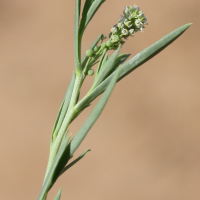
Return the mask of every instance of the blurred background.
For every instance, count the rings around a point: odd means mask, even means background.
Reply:
[[[59,188],[63,186],[62,199],[81,200],[133,200],[195,200],[200,199],[200,75],[199,37],[200,0],[167,1],[153,0],[139,0],[134,2],[130,0],[108,0],[102,6],[88,26],[83,39],[83,54],[100,33],[108,35],[112,26],[116,23],[125,5],[138,5],[147,15],[149,24],[143,33],[137,33],[134,38],[130,38],[122,48],[121,53],[130,53],[134,55],[138,53],[175,29],[187,23],[194,23],[184,34],[162,52],[130,74],[118,83],[103,113],[82,144],[75,155],[77,157],[88,148],[92,150],[77,164],[62,176],[57,182],[49,194],[48,199],[53,199]],[[74,29],[74,13],[75,1],[63,0],[56,1],[50,0],[12,0],[14,1],[0,0],[0,129],[1,133],[0,146],[0,200],[18,200],[37,199],[41,188],[47,163],[51,133],[57,113],[74,69],[73,45]],[[75,134],[90,113],[97,101],[97,99],[91,107],[84,111],[70,127],[70,133]],[[84,86],[81,94],[85,95],[93,81],[93,77],[89,77]]]

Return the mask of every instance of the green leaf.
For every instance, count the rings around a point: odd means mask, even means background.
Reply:
[[[89,9],[91,6],[94,0],[86,0],[84,6],[82,14],[82,18],[81,20],[82,22],[84,17],[85,18]]]
[[[95,78],[96,78],[102,65],[106,51],[108,50],[106,48],[103,52],[103,53],[100,60],[96,71]]]
[[[73,75],[69,84],[64,98],[59,111],[57,116],[55,124],[53,129],[52,138],[53,139],[52,142],[55,139],[62,124],[64,118],[68,109],[69,104],[71,99],[71,96],[73,91],[75,80],[75,75],[73,72]]]
[[[83,125],[75,136],[72,140],[70,144],[70,156],[72,156],[73,155],[75,151],[81,143],[86,136],[89,131],[100,115],[106,104],[110,96],[112,91],[113,91],[115,85],[118,78],[120,67],[116,72],[109,84],[104,93],[95,107],[92,112],[87,119]]]
[[[75,17],[74,34],[74,46],[75,62],[75,66],[76,72],[81,70],[81,39],[79,31],[79,28],[80,14],[81,0],[76,0],[75,11]]]
[[[109,75],[114,72],[117,68],[125,62],[131,54],[122,54],[118,56],[116,63],[113,68],[109,74]]]
[[[107,53],[102,62],[102,66],[104,66],[104,65],[108,60],[109,55]]]
[[[96,39],[92,44],[89,49],[93,49],[98,43],[102,37],[103,35],[102,33],[101,35],[96,38]],[[85,64],[86,64],[89,57],[88,58],[85,54],[81,62],[82,64],[82,70],[84,68]]]
[[[87,150],[76,159],[64,168],[60,175],[60,176],[66,171],[70,168],[80,160],[84,157],[87,152],[92,151],[89,149]]]
[[[60,200],[62,189],[61,187],[57,194],[53,200]]]
[[[83,33],[91,19],[92,19],[94,15],[102,4],[107,0],[95,0],[95,2],[94,0],[92,4],[91,1],[86,2],[87,4],[87,8],[85,10],[84,15],[81,21],[80,26],[80,32],[82,36],[83,34]]]
[[[92,86],[89,92],[89,93],[93,91],[94,89],[95,88],[103,81],[112,69],[114,65],[115,64],[118,57],[118,56],[121,46],[118,47],[118,48],[113,54],[104,64],[105,65],[102,65],[99,71],[97,76],[96,77]]]
[[[62,146],[65,145],[66,136],[69,131],[70,130],[66,130],[62,137],[62,139],[60,143],[59,148],[60,148],[64,147]],[[58,149],[58,151],[59,151],[59,150]],[[57,155],[57,152],[56,153]]]
[[[144,63],[146,62],[156,55],[164,49],[169,45],[181,35],[189,28],[191,24],[187,24],[183,26],[182,26],[168,34],[158,41],[141,52],[125,63],[121,66],[121,69],[118,81],[120,80],[127,75],[140,66]],[[108,77],[97,87],[87,96],[80,101],[76,106],[77,110],[82,107],[83,107],[83,105],[91,103],[93,100],[103,92],[111,80],[115,73],[114,71],[109,77]]]
[[[61,146],[56,156],[48,174],[45,180],[38,198],[38,200],[43,200],[43,199],[46,195],[57,179],[67,163],[71,157],[69,153],[70,153],[70,146],[68,142],[69,142],[71,135],[69,135],[64,141]]]
[[[135,56],[123,65],[121,73],[119,79],[120,80],[138,67],[152,58],[164,49],[174,41],[188,29],[191,25],[192,24],[186,24],[173,31],[149,47],[144,50],[140,53]]]
[[[90,8],[94,0],[86,0],[84,6],[82,14],[82,19],[81,20],[80,27],[82,27],[85,23],[85,22],[87,15],[88,11]]]

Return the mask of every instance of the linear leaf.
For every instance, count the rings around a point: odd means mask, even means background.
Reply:
[[[119,55],[116,61],[116,63],[113,68],[109,74],[110,75],[112,73],[121,65],[128,59],[131,54],[122,54],[120,55]]]
[[[103,53],[100,60],[96,71],[95,78],[96,78],[103,63],[104,57],[107,50],[106,48],[103,52]]]
[[[85,29],[90,21],[93,17],[95,13],[96,13],[99,8],[106,0],[97,0],[93,1],[93,2],[90,7],[87,11],[87,13],[83,20],[81,20],[80,29],[81,35],[82,35]]]
[[[62,189],[63,188],[60,188],[57,194],[53,200],[60,200]]]
[[[181,35],[189,28],[191,24],[186,24],[173,31],[158,41],[141,52],[125,63],[121,66],[121,69],[118,81],[120,80],[127,75],[140,66],[144,63],[146,62],[156,55],[164,49],[169,45]],[[105,79],[99,86],[94,89],[92,93],[85,98],[83,98],[76,106],[77,111],[79,108],[83,107],[83,105],[90,103],[98,96],[103,92],[111,80],[115,73],[114,71],[110,76]]]
[[[87,119],[83,125],[75,136],[72,140],[70,144],[70,156],[72,156],[75,151],[81,143],[86,136],[89,131],[100,115],[106,104],[110,96],[112,91],[113,91],[115,85],[118,78],[120,67],[116,72],[109,84],[104,93],[95,107],[92,112]]]
[[[68,136],[62,144],[56,156],[48,174],[45,180],[38,198],[38,200],[43,200],[43,199],[55,182],[64,168],[70,158],[71,158],[69,154],[69,148],[70,146],[68,142],[69,142],[71,136],[72,135]]]
[[[79,71],[81,66],[81,62],[80,57],[81,59],[80,51],[81,53],[80,48],[81,50],[80,42],[79,25],[80,18],[80,14],[81,0],[76,0],[75,9],[75,17],[74,34],[74,49],[75,61],[75,65],[76,71]]]
[[[76,159],[64,168],[60,175],[61,175],[75,164],[84,157],[87,152],[92,151],[89,149],[87,150]]]
[[[81,21],[83,21],[83,19],[87,14],[88,11],[92,4],[94,0],[86,0],[84,6],[82,14],[82,18]]]
[[[104,65],[108,60],[109,54],[106,54],[106,55],[103,60],[102,62],[102,66],[104,66]]]
[[[118,47],[118,48],[113,54],[105,63],[106,64],[102,65],[97,76],[94,81],[94,83],[89,92],[89,93],[103,81],[112,69],[114,65],[115,64],[118,57],[118,56],[121,46]]]
[[[66,113],[68,109],[69,104],[71,99],[71,96],[73,91],[75,80],[75,73],[73,73],[73,75],[69,84],[64,98],[59,111],[57,117],[53,130],[53,137],[57,136],[57,134],[60,128]]]
[[[80,24],[80,28],[84,25],[86,20],[87,14],[94,0],[86,0],[84,6],[82,14],[82,16]]]

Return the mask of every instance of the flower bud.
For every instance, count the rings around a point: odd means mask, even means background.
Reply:
[[[91,57],[93,57],[95,54],[96,53],[92,50],[90,49],[86,51],[86,56]]]
[[[111,37],[111,41],[114,43],[119,41],[120,39],[118,35],[114,35],[112,36]]]
[[[101,49],[105,49],[106,48],[106,44],[104,43],[101,44]]]
[[[97,46],[94,47],[94,52],[98,52],[99,51],[99,47]]]
[[[107,47],[112,47],[113,45],[114,44],[110,41],[107,41],[106,44]]]
[[[87,73],[90,77],[91,76],[94,74],[94,70],[93,69],[89,69]]]

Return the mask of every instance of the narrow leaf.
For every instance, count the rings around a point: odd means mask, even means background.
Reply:
[[[120,80],[127,75],[140,66],[144,63],[146,62],[156,55],[164,49],[169,45],[181,35],[189,28],[191,24],[187,24],[183,26],[182,26],[168,34],[158,41],[141,52],[125,63],[121,66],[121,69],[118,81]],[[90,103],[98,96],[103,92],[111,80],[115,73],[114,71],[110,76],[105,79],[99,86],[94,89],[92,93],[91,93],[85,98],[76,105],[76,109],[79,109],[79,107],[83,107],[84,104],[86,104]]]
[[[103,63],[104,57],[107,50],[106,48],[103,52],[103,53],[100,60],[96,71],[95,78],[96,78]]]
[[[90,115],[89,116],[83,125],[75,136],[72,140],[70,144],[70,156],[72,156],[73,155],[75,151],[81,143],[86,136],[89,131],[100,115],[106,104],[110,96],[112,91],[113,91],[115,85],[118,78],[120,67],[116,72],[109,84],[107,88],[97,104]]]
[[[60,200],[62,189],[61,187],[57,194],[53,200]]]
[[[69,149],[70,145],[68,143],[70,139],[71,135],[67,137],[60,148],[56,156],[49,172],[45,180],[38,198],[38,200],[43,200],[43,199],[55,182],[64,168],[67,163],[71,157],[70,158]]]
[[[109,74],[110,75],[112,73],[121,65],[128,59],[131,54],[122,54],[118,56],[116,63],[113,68]]]
[[[83,33],[88,24],[93,17],[95,13],[96,13],[99,8],[106,0],[95,0],[91,5],[88,11],[87,12],[86,16],[85,16],[84,20],[81,21],[80,28],[81,35],[83,35]]]
[[[79,45],[81,45],[79,32],[79,28],[80,12],[81,0],[76,0],[75,9],[75,17],[74,34],[74,46],[75,62],[75,66],[76,72],[81,70],[81,65],[80,60],[81,56],[80,54],[81,50],[80,52],[81,46]]]
[[[104,66],[104,64],[108,61],[108,57],[109,55],[107,53],[102,62],[102,66]]]
[[[120,74],[119,80],[120,80],[134,70],[152,58],[164,49],[174,41],[186,31],[191,25],[192,24],[186,24],[173,31],[159,40],[158,41],[135,56],[123,65],[122,70]]]
[[[61,175],[75,164],[84,157],[87,152],[92,151],[89,149],[87,150],[76,159],[64,168],[60,175]]]
[[[112,69],[114,65],[115,64],[118,57],[118,56],[121,46],[118,47],[118,48],[113,54],[105,63],[106,64],[102,65],[97,76],[94,81],[94,83],[92,87],[89,92],[89,93],[94,90],[94,88],[98,86],[106,77]]]
[[[84,6],[82,14],[82,18],[81,21],[83,21],[83,20],[86,16],[88,11],[92,4],[94,0],[86,0]]]
[[[73,91],[75,80],[75,75],[73,72],[73,75],[69,84],[64,98],[58,114],[57,117],[54,127],[53,131],[53,135],[54,139],[56,137],[59,130],[61,126],[66,113],[68,109],[69,104],[71,99],[71,96]]]
[[[63,135],[59,148],[60,148],[64,147],[62,146],[65,145],[66,136],[69,131],[70,130],[66,130],[64,134]],[[57,152],[56,153],[57,155]]]
[[[81,18],[80,29],[83,25],[84,26],[86,19],[88,11],[90,8],[94,0],[86,0],[84,6],[82,14],[82,20]]]

